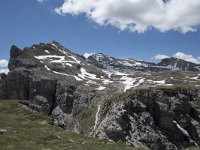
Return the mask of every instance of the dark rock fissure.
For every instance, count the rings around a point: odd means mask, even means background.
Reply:
[[[56,91],[55,89],[55,92],[53,98],[52,107],[51,105],[50,111],[48,115],[51,116],[52,113],[56,106],[58,105],[56,99]],[[56,90],[57,89],[57,80],[56,83],[55,88]]]

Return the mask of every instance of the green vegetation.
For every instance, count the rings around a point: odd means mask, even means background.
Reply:
[[[187,150],[200,150],[200,148],[194,147],[192,147]]]
[[[196,104],[200,105],[200,97],[198,97],[195,101]]]
[[[111,97],[109,100],[111,103],[114,103],[126,100],[127,98],[135,93],[135,90],[127,90],[127,91],[123,93],[119,93],[118,95],[118,93]]]
[[[143,95],[149,93],[147,92],[154,89],[157,90],[162,90],[166,92],[173,92],[178,90],[182,91],[180,90],[187,90],[185,91],[192,90],[197,90],[200,88],[198,87],[192,86],[185,84],[180,84],[178,85],[170,86],[166,86],[162,85],[154,87],[141,87],[133,89],[127,90],[126,92],[122,93],[115,94],[115,95],[111,97],[108,101],[112,104],[114,103],[123,101],[130,97],[131,97],[138,94]],[[199,105],[200,103],[200,99],[198,99],[196,100]]]
[[[96,110],[98,110],[93,107],[90,107],[92,108],[88,108],[87,111],[86,109],[83,115],[80,123],[82,128],[84,132],[84,134],[89,135],[89,134],[92,130],[93,125],[94,127],[95,119]]]
[[[129,147],[121,143],[107,143],[98,140],[94,138],[81,135],[65,131],[61,128],[57,126],[52,125],[51,117],[45,116],[38,113],[34,113],[26,110],[19,106],[19,101],[12,101],[6,100],[8,101],[0,101],[0,129],[6,129],[6,133],[0,134],[0,150],[58,150],[116,150],[135,150],[136,148]],[[91,122],[86,123],[86,121],[82,120],[85,127],[90,126]],[[88,110],[85,115],[89,115],[93,113],[93,110]],[[92,120],[94,116],[90,118]]]

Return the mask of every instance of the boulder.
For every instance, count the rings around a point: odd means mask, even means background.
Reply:
[[[49,114],[52,106],[51,107],[51,103],[49,103],[49,102],[45,97],[38,95],[36,95],[33,100],[33,102],[29,105],[32,109],[36,111],[44,114],[47,115]]]

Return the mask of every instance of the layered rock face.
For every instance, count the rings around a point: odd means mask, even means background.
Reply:
[[[11,48],[8,75],[0,74],[0,99],[12,99],[27,100],[26,105],[32,109],[47,115],[52,116],[54,123],[66,129],[72,129],[77,133],[86,134],[87,132],[83,127],[81,123],[83,119],[88,120],[84,117],[84,113],[90,108],[94,109],[93,115],[95,116],[91,127],[89,127],[89,134],[101,139],[111,140],[115,142],[123,141],[133,146],[149,149],[183,149],[188,147],[200,145],[200,115],[199,100],[200,94],[199,90],[200,84],[200,75],[197,69],[191,72],[175,71],[166,64],[158,64],[127,59],[120,59],[100,54],[95,54],[87,58],[72,52],[56,42],[46,44],[42,43],[28,47],[22,50],[13,45]],[[177,87],[186,87],[188,88],[174,88]],[[188,69],[178,69],[182,71]],[[197,65],[191,67],[197,67]]]

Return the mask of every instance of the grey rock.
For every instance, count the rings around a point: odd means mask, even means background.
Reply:
[[[0,80],[5,80],[7,76],[5,73],[0,73]]]
[[[38,95],[36,95],[33,100],[33,104],[32,102],[29,106],[34,110],[41,113],[48,115],[50,112],[52,106],[50,102],[49,104],[49,102],[45,97]]]
[[[67,114],[62,111],[58,105],[54,110],[53,110],[51,115],[53,119],[53,123],[60,126],[61,127],[65,128],[63,129],[68,129],[70,124],[72,123],[73,119],[72,114]]]
[[[6,99],[7,98],[6,87],[6,80],[5,80],[7,76],[6,74],[2,73],[0,75],[0,99]]]
[[[149,89],[151,90],[142,91],[130,96],[127,100],[113,105],[110,109],[106,116],[99,124],[99,126],[94,133],[94,136],[103,139],[112,140],[116,142],[121,141],[125,141],[130,144],[137,147],[146,147],[152,149],[184,149],[192,146],[196,146],[200,144],[200,140],[199,127],[200,127],[199,116],[195,115],[197,113],[194,108],[191,104],[190,98],[195,95],[190,94],[195,91],[190,91],[179,89]]]
[[[13,71],[8,73],[8,75],[6,79],[6,98],[9,99],[15,99],[28,100],[29,98],[29,71],[24,68],[19,68]]]

